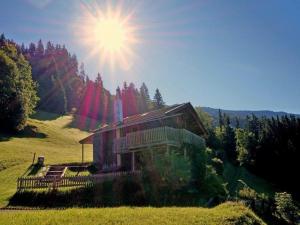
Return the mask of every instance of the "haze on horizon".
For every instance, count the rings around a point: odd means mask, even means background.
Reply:
[[[123,81],[132,82],[138,85],[145,81],[151,92],[159,88],[166,102],[170,104],[190,101],[195,105],[207,106],[226,109],[259,110],[265,109],[295,113],[300,113],[300,44],[299,40],[300,36],[300,2],[292,1],[260,1],[256,0],[247,2],[235,1],[162,1],[155,4],[151,1],[117,1],[109,2],[99,1],[13,0],[0,3],[0,32],[19,43],[37,42],[41,38],[45,44],[48,40],[54,43],[65,44],[70,51],[76,54],[80,62],[85,63],[85,68],[90,78],[95,78],[97,72],[101,72],[105,86],[114,94],[117,85],[122,85]],[[91,37],[89,31],[94,27],[89,27],[90,23],[85,23],[87,15],[98,15],[97,10],[103,12],[106,17],[105,24],[115,23],[107,13],[108,7],[113,16],[118,13],[120,22],[126,18],[126,27],[113,32],[130,32],[130,36],[121,37],[130,41],[117,43],[105,42],[109,48],[101,48],[96,44],[99,38],[104,41],[101,37],[90,39],[82,38],[86,34]],[[112,54],[117,45],[118,49],[122,46],[127,48],[121,52]]]

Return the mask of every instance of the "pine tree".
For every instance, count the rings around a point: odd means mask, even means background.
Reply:
[[[161,94],[159,90],[160,89],[156,89],[153,101],[154,101],[154,105],[156,109],[158,109],[164,107],[165,103],[164,102]]]
[[[95,82],[97,85],[98,86],[102,88],[103,87],[103,83],[102,78],[100,74],[101,73],[98,73],[96,78],[95,81]]]
[[[2,46],[4,44],[6,39],[5,40],[5,36],[3,32],[0,36],[0,46]]]
[[[224,120],[223,115],[221,111],[221,109],[219,109],[218,113],[219,117],[218,115],[219,121],[219,126],[221,130],[222,130],[222,129],[224,125]]]
[[[44,54],[44,46],[41,39],[38,41],[38,43],[36,49],[36,53],[34,54],[38,57],[42,57]]]
[[[120,99],[121,97],[121,90],[119,86],[118,86],[116,90],[116,97]]]
[[[85,72],[84,65],[82,62],[80,65],[79,72],[79,76],[85,84],[87,84],[89,79],[86,74]]]
[[[149,111],[149,110],[151,107],[151,102],[149,92],[147,87],[145,83],[143,82],[141,87],[140,88],[140,110],[143,112]]]
[[[228,115],[224,114],[223,116],[224,122],[225,120],[224,131],[225,132],[224,134],[223,145],[224,149],[228,156],[231,161],[236,162],[237,157],[236,146],[235,134],[234,130],[231,126],[231,124],[230,119]]]
[[[48,40],[46,47],[45,54],[48,55],[52,55],[50,54],[54,53],[55,48],[54,48],[53,44],[49,41]]]
[[[33,57],[35,55],[36,51],[36,47],[34,43],[30,43],[28,51],[30,56]]]

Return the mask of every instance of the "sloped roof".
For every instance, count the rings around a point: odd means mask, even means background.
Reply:
[[[138,123],[142,123],[155,120],[162,118],[166,116],[175,109],[180,106],[182,106],[186,104],[177,105],[179,104],[151,111],[140,114],[138,114],[130,116],[123,118],[123,122],[119,123],[120,122],[110,123],[112,124],[107,124],[96,130],[93,132],[104,131],[105,131],[117,128],[117,127],[121,127],[133,125]]]
[[[93,131],[93,133],[104,132],[116,129],[117,128],[123,127],[127,127],[133,125],[140,124],[165,118],[169,116],[172,116],[182,112],[183,108],[190,107],[195,115],[197,122],[203,131],[205,133],[206,133],[205,129],[202,123],[196,113],[194,109],[190,103],[184,103],[182,104],[177,104],[159,109],[147,112],[126,117],[123,120],[123,122],[117,122],[109,124],[104,125],[100,128]],[[92,139],[94,134],[91,135],[79,141],[81,143],[92,143]]]

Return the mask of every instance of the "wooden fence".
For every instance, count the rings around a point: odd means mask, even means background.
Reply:
[[[54,177],[49,178],[43,177],[21,177],[17,179],[17,190],[19,191],[33,189],[56,189],[66,187],[83,187],[93,185],[97,183],[101,183],[101,182],[113,179],[117,177],[130,176],[137,176],[141,174],[141,172],[139,171],[131,171],[127,172],[123,171],[125,172],[118,172],[102,174],[93,175],[85,176],[76,176]]]
[[[146,130],[129,133],[124,137],[119,138],[114,140],[114,146],[113,148],[115,153],[120,153],[128,151],[131,149],[140,148],[161,144],[166,144],[175,146],[179,146],[184,143],[199,146],[204,146],[204,139],[201,137],[185,129],[179,129],[168,127],[160,127],[158,128],[148,129]]]

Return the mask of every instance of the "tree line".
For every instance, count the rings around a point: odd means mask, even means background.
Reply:
[[[300,168],[298,161],[300,158],[300,118],[293,115],[271,118],[253,116],[247,116],[245,126],[241,129],[238,123],[238,119],[231,119],[219,110],[219,126],[215,127],[207,126],[209,131],[209,135],[207,139],[207,145],[213,149],[220,150],[224,152],[227,159],[237,166],[244,166],[255,174],[267,180],[275,185],[280,189],[291,192],[298,199],[300,198],[299,193],[300,185],[296,182]]]
[[[116,89],[116,94],[112,94],[104,86],[101,74],[98,73],[95,80],[90,79],[89,75],[85,72],[84,63],[79,64],[76,55],[70,53],[64,45],[54,44],[48,40],[45,47],[41,39],[36,43],[30,43],[27,47],[23,44],[19,45],[12,40],[6,39],[2,33],[1,38],[1,49],[10,48],[5,50],[6,54],[13,50],[17,56],[23,60],[27,67],[27,71],[19,71],[21,77],[27,74],[33,85],[26,85],[33,90],[27,97],[32,100],[31,105],[23,116],[25,118],[32,113],[34,109],[60,114],[71,112],[100,121],[102,123],[109,123],[114,121],[114,101],[118,92],[121,97],[124,117],[163,107],[165,104],[159,89],[156,89],[154,97],[150,97],[149,90],[144,82],[139,89],[132,83],[124,82],[123,86]],[[1,81],[12,79],[16,81],[17,78],[12,75],[12,72],[5,72],[6,76],[0,74]],[[26,119],[24,119],[21,126],[14,126],[18,130],[23,129]],[[12,112],[4,110],[1,114],[5,117],[5,115],[12,115]],[[8,105],[11,100],[6,99],[6,103],[2,103]],[[11,57],[12,61],[17,62],[16,58]],[[6,93],[7,89],[1,89]],[[15,116],[13,120],[18,121]],[[27,92],[23,92],[24,97]]]

